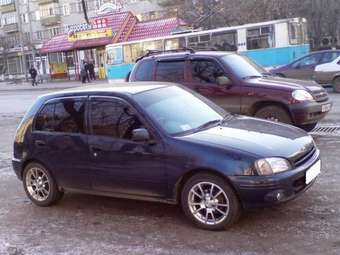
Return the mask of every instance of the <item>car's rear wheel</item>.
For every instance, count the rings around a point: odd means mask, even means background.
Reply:
[[[25,191],[27,195],[33,203],[39,206],[49,206],[55,203],[61,199],[63,195],[63,192],[59,190],[56,182],[52,176],[48,169],[41,164],[37,163],[29,163],[25,168],[23,174],[23,183]]]
[[[184,213],[194,224],[201,228],[211,230],[219,230],[228,228],[238,220],[240,216],[241,210],[240,204],[234,191],[225,180],[217,176],[206,174],[198,174],[191,177],[185,184],[181,196],[181,202]]]
[[[290,114],[284,109],[282,107],[273,105],[274,106],[267,106],[263,107],[256,111],[254,115],[255,117],[273,121],[276,122],[280,122],[288,124],[292,124],[292,120]]]
[[[334,79],[333,84],[333,88],[335,92],[340,93],[340,77],[338,77]]]

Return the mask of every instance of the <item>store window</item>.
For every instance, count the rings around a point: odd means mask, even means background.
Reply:
[[[247,49],[249,50],[256,49],[269,48],[273,47],[274,43],[273,42],[274,38],[273,27],[271,26],[263,26],[261,27],[248,29],[247,32]]]
[[[113,48],[108,48],[107,53],[107,64],[111,65],[120,64],[123,62],[123,51],[122,47],[111,47]]]

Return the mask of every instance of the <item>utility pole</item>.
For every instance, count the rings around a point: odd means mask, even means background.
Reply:
[[[21,62],[21,66],[24,70],[25,78],[26,82],[28,79],[27,72],[26,59],[24,51],[24,43],[22,29],[22,25],[20,11],[20,4],[19,0],[15,0],[15,6],[17,14],[18,20],[17,20],[19,35],[19,39],[21,50],[21,58],[20,56]]]

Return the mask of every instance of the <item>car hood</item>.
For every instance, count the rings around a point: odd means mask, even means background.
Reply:
[[[191,134],[179,137],[181,139],[190,142],[217,147],[228,150],[236,150],[251,154],[256,157],[280,157],[287,158],[294,161],[297,158],[311,150],[314,145],[312,137],[302,130],[293,126],[271,122],[254,118],[239,116],[237,116],[226,122],[223,126],[217,126]]]
[[[267,87],[271,89],[275,88],[279,89],[283,89],[292,91],[298,89],[303,89],[307,90],[312,93],[317,91],[324,90],[320,85],[313,81],[307,80],[301,80],[272,76],[268,76],[266,77],[257,78],[253,79],[249,79],[248,82],[249,84],[264,87],[268,86]]]

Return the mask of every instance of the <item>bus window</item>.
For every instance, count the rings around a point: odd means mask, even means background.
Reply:
[[[186,46],[185,39],[184,37],[179,37],[181,38],[170,39],[166,39],[165,42],[165,50],[171,50],[180,48],[184,48]]]
[[[256,49],[269,48],[273,47],[273,27],[271,26],[262,26],[264,27],[252,28],[247,30],[247,49],[249,50]]]
[[[306,23],[292,22],[290,22],[288,27],[289,29],[289,41],[291,45],[298,44],[306,43],[308,42],[308,38],[307,29]]]
[[[141,57],[143,54],[143,52],[142,47],[140,43],[134,43],[136,44],[124,45],[124,63],[130,64],[128,63],[133,63],[135,62],[137,58]]]
[[[143,52],[145,53],[149,50],[163,50],[163,41],[161,40],[157,40],[155,41],[151,41],[143,42]]]
[[[123,56],[122,47],[114,47],[112,48],[108,48],[107,51],[107,63],[108,65],[121,64],[123,61]]]
[[[190,36],[192,37],[188,37],[188,45],[189,47],[196,46],[197,46],[197,45],[199,41],[199,40],[198,36]]]
[[[211,40],[209,44],[209,46],[216,49],[216,50],[225,51],[237,51],[236,40],[236,31],[232,31],[234,32],[216,32],[212,34]]]

